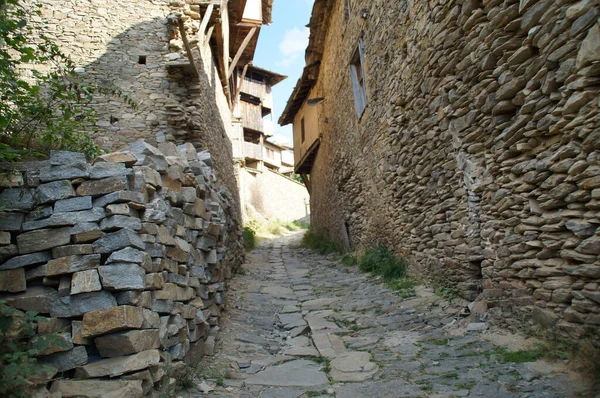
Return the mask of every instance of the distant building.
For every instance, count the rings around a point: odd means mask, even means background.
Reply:
[[[291,178],[293,174],[293,157],[292,148],[268,140],[274,133],[272,88],[287,77],[252,65],[237,69],[233,114],[234,122],[238,124],[238,140],[233,140],[233,149],[234,159],[240,166],[238,175],[243,216],[247,220],[257,218],[279,219],[283,221],[308,220],[309,196],[304,186]]]

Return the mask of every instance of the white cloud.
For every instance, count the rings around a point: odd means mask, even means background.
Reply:
[[[307,28],[298,29],[297,27],[293,27],[292,29],[285,32],[283,39],[280,43],[279,46],[280,53],[286,58],[279,63],[284,66],[289,66],[299,58],[304,52],[308,44],[309,33],[309,29]]]

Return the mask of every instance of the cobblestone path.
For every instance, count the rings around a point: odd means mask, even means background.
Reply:
[[[461,308],[424,289],[418,289],[417,297],[402,299],[376,280],[354,268],[345,267],[331,257],[320,256],[309,250],[297,248],[302,234],[295,233],[274,241],[267,247],[260,248],[248,255],[245,275],[234,278],[228,305],[230,309],[221,326],[214,355],[206,358],[198,372],[200,379],[194,380],[196,387],[177,395],[183,397],[257,397],[270,398],[325,397],[544,397],[593,396],[585,383],[575,375],[564,371],[564,364],[540,361],[521,363],[504,362],[501,348],[488,340],[490,332],[469,331],[456,325]],[[507,337],[507,342],[514,342],[514,337]]]

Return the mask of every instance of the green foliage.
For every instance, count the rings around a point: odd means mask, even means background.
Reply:
[[[342,249],[339,245],[331,240],[328,235],[328,231],[325,229],[314,229],[310,228],[304,235],[302,239],[302,246],[312,249],[316,251],[321,254],[328,254],[337,252],[341,253]]]
[[[457,290],[451,287],[443,286],[438,286],[435,291],[436,295],[447,299],[448,300],[452,300],[457,298],[460,297],[460,296]]]
[[[358,264],[358,260],[356,256],[350,253],[347,253],[343,255],[341,261],[344,266],[350,267],[355,266]]]
[[[293,173],[292,175],[292,179],[299,183],[303,185],[305,185],[303,180],[301,176],[301,175]]]
[[[397,291],[401,297],[405,298],[412,297],[416,295],[415,287],[418,286],[418,282],[416,280],[404,277],[406,278],[400,278],[392,280],[386,283],[390,288]]]
[[[250,227],[247,226],[243,228],[243,235],[244,247],[246,251],[251,251],[255,249],[256,245],[256,237],[255,239],[256,234],[254,230]]]
[[[220,387],[223,387],[224,385],[224,380],[223,376],[219,376],[216,381],[216,385]]]
[[[0,301],[0,397],[25,397],[30,396],[30,389],[36,381],[45,380],[50,375],[54,374],[54,370],[51,366],[38,363],[35,357],[41,352],[52,346],[58,346],[65,349],[64,342],[51,335],[38,339],[34,339],[36,322],[44,318],[37,317],[37,312],[29,311],[23,313],[7,306],[4,301]]]
[[[381,276],[387,282],[396,279],[406,277],[407,264],[403,259],[396,257],[384,244],[368,250],[363,254],[359,260],[359,268],[365,272],[371,272]]]
[[[115,96],[122,96],[122,92],[111,86],[102,86],[85,83],[75,71],[75,65],[44,32],[45,27],[40,16],[41,4],[28,8],[23,5],[23,0],[0,0],[0,162],[13,162],[42,156],[53,149],[62,149],[83,152],[89,159],[97,156],[101,151],[86,132],[94,128],[96,115],[88,106],[96,94],[105,94]],[[128,97],[123,97],[130,106],[136,106]]]
[[[242,276],[247,275],[247,270],[244,268],[240,266],[233,269],[233,271],[234,275],[238,275]]]
[[[296,221],[288,222],[283,222],[281,225],[285,228],[291,231],[296,231],[304,229],[309,229],[310,225],[309,224],[299,220],[294,220]]]
[[[541,344],[534,344],[534,348],[527,350],[508,351],[505,347],[496,347],[494,352],[499,358],[499,363],[516,363],[533,362],[541,358],[566,359],[566,355],[564,352],[550,349],[545,345]]]

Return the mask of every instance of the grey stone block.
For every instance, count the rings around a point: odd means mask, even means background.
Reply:
[[[70,243],[70,230],[69,226],[64,228],[48,229],[44,229],[23,233],[17,237],[17,243],[20,254],[25,254],[42,251],[56,247],[65,245]]]
[[[41,168],[39,176],[41,182],[47,182],[59,180],[68,180],[78,178],[85,178],[89,177],[89,172],[87,164],[75,164],[71,165],[52,166],[45,168]]]
[[[92,209],[92,196],[82,196],[84,197],[79,197],[57,201],[54,206],[54,212],[71,212]]]
[[[97,253],[110,253],[129,246],[143,250],[145,249],[145,245],[137,234],[132,230],[128,229],[124,229],[117,232],[107,234],[93,243],[94,251]]]
[[[47,251],[48,252],[43,252],[28,254],[20,256],[14,257],[10,259],[0,266],[0,270],[7,270],[25,267],[31,265],[45,263],[51,260],[52,256],[51,252]]]
[[[43,204],[56,201],[62,199],[66,199],[75,196],[75,191],[70,181],[55,181],[50,183],[42,184],[38,187],[35,193],[35,199],[38,204]]]
[[[118,263],[105,266],[100,266],[98,269],[103,287],[110,290],[143,290],[145,287],[145,270],[137,264]]]
[[[106,231],[116,230],[126,228],[134,230],[140,230],[142,227],[141,221],[139,218],[126,216],[122,215],[114,215],[103,220],[100,224],[101,230]]]
[[[85,155],[79,152],[65,151],[61,151],[55,150],[51,152],[50,157],[50,161],[51,165],[55,166],[70,165],[80,165],[87,164],[87,159],[86,161]]]
[[[73,349],[69,351],[54,354],[43,357],[41,359],[42,362],[48,363],[56,367],[59,372],[62,372],[73,369],[86,364],[88,361],[88,356],[85,347],[81,346],[78,346]]]
[[[116,300],[110,292],[106,291],[100,291],[98,292],[94,292],[79,294],[72,296],[70,304],[72,316],[76,317],[81,316],[89,312],[110,308],[115,307],[117,304]]]

